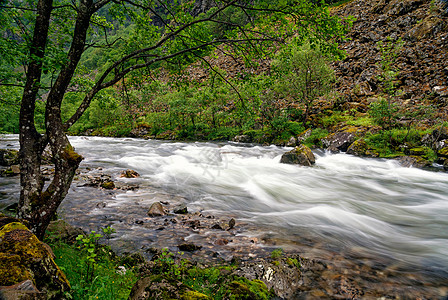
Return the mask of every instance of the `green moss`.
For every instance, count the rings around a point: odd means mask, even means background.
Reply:
[[[234,300],[232,299],[236,299],[266,300],[272,298],[273,294],[266,286],[262,281],[258,280],[253,280],[251,281],[245,278],[237,278],[229,284],[229,293],[230,291],[229,299]]]
[[[437,154],[442,157],[448,157],[448,147],[446,147],[442,148],[441,150],[439,150]]]
[[[194,291],[187,291],[187,292],[182,295],[181,294],[181,299],[186,300],[200,300],[213,299],[208,296],[204,294]]]
[[[68,145],[63,151],[63,158],[69,162],[69,163],[78,164],[83,160],[83,157],[77,153],[75,152],[74,148],[70,145]]]
[[[274,250],[271,252],[271,258],[273,259],[277,259],[282,257],[283,255],[283,249],[279,248]]]
[[[286,260],[286,261],[289,266],[293,266],[299,269],[301,268],[301,265],[298,259],[294,258],[287,257]]]
[[[107,182],[103,182],[101,185],[102,188],[107,189],[114,189],[115,187],[115,185],[113,181],[105,181]]]
[[[4,253],[0,253],[0,286],[10,286],[28,279],[32,278],[32,277],[29,271],[21,266],[21,257],[18,255]]]
[[[413,148],[409,150],[411,156],[412,155],[421,156],[425,155],[426,151],[424,147],[416,147],[418,148]]]
[[[49,278],[39,278],[50,274],[60,281],[62,285],[70,286],[70,285],[64,274],[55,263],[49,250],[43,243],[39,241],[35,235],[30,232],[26,226],[18,222],[13,222],[7,224],[1,228],[0,233],[1,247],[2,251],[0,260],[2,266],[0,270],[0,278],[3,278],[2,274],[6,276],[8,274],[9,282],[13,284],[18,283],[26,279],[32,279],[35,283],[39,280],[49,281]],[[47,274],[39,274],[42,270]],[[44,285],[49,284],[46,281]]]

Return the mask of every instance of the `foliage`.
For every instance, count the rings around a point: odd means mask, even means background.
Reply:
[[[50,239],[45,240],[51,247],[55,255],[55,261],[64,273],[71,284],[72,289],[65,296],[69,299],[127,299],[133,285],[137,279],[136,272],[130,267],[124,272],[119,272],[118,269],[120,262],[119,258],[114,255],[107,246],[96,246],[96,252],[97,256],[95,256],[96,266],[90,280],[85,276],[91,269],[88,270],[88,265],[91,258],[89,252],[61,241],[54,237]]]
[[[267,289],[265,284],[259,280],[251,280],[233,275],[231,271],[235,267],[229,266],[221,266],[203,267],[193,264],[187,260],[178,258],[174,254],[169,252],[164,248],[155,260],[151,272],[156,275],[160,275],[169,280],[177,279],[195,292],[199,292],[215,299],[272,299],[273,293]]]
[[[283,249],[279,248],[274,250],[271,252],[271,258],[273,259],[277,259],[282,257],[283,255]]]
[[[378,79],[382,82],[383,89],[385,93],[391,96],[395,96],[397,92],[396,89],[396,83],[395,81],[398,74],[396,67],[396,59],[400,53],[404,43],[401,39],[395,41],[389,38],[385,41],[380,41],[377,43],[377,47],[381,55],[381,62],[380,66],[381,72]]]
[[[328,60],[320,49],[319,45],[307,43],[303,44],[303,41],[294,41],[281,51],[273,63],[272,67],[277,77],[278,83],[275,88],[281,98],[285,98],[289,105],[293,107],[299,103],[304,106],[303,121],[305,128],[310,109],[314,101],[319,97],[330,91],[331,86],[334,79],[334,73],[327,63]]]
[[[96,261],[98,246],[98,242],[102,235],[94,232],[96,231],[92,231],[88,236],[80,235],[75,239],[78,241],[78,247],[85,253],[86,257],[86,263],[87,267],[85,276],[87,281],[93,280],[93,277],[97,260]]]
[[[328,131],[325,129],[320,128],[316,128],[311,131],[311,135],[307,138],[304,140],[304,144],[308,146],[309,147],[317,147],[322,146],[321,139],[327,136],[328,135]]]
[[[398,115],[398,106],[393,103],[382,97],[380,97],[376,102],[372,102],[369,107],[370,108],[369,113],[372,118],[376,124],[380,126],[385,130],[389,129],[395,126]]]

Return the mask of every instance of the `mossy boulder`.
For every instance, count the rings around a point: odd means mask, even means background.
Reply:
[[[264,300],[271,299],[275,295],[273,292],[269,291],[265,283],[260,280],[256,279],[251,281],[245,278],[239,278],[229,283],[229,289],[230,299],[243,299]]]
[[[110,190],[115,188],[115,183],[112,181],[105,181],[103,182],[102,182],[100,186],[105,189],[110,189]]]
[[[358,139],[349,146],[346,153],[349,154],[362,157],[378,157],[379,153],[373,149],[368,145],[364,139]]]
[[[401,156],[397,158],[397,159],[401,166],[406,167],[411,167],[422,168],[427,167],[431,165],[431,163],[422,157],[420,156],[416,156],[410,155],[412,156]]]
[[[441,149],[437,152],[437,156],[445,158],[448,158],[448,147],[445,147]]]
[[[39,241],[35,235],[24,225],[18,222],[13,222],[7,224],[0,228],[0,285],[4,288],[10,286],[15,285],[27,280],[31,280],[36,289],[45,295],[45,299],[62,299],[64,292],[70,290],[70,285],[64,274],[55,263],[53,259],[53,254],[49,246]]]
[[[15,165],[19,164],[19,154],[17,150],[9,149],[0,149],[0,165],[3,166],[8,166]]]
[[[280,162],[282,163],[291,164],[297,164],[305,166],[312,166],[315,162],[315,157],[310,148],[304,145],[303,145],[296,147],[292,150],[282,155]]]
[[[413,156],[422,156],[426,154],[426,149],[423,147],[415,147],[417,148],[413,148],[409,149],[409,154]]]

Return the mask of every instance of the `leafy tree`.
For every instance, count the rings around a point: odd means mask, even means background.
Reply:
[[[318,45],[314,45],[307,43],[303,45],[297,45],[291,42],[290,46],[285,48],[274,62],[273,66],[277,73],[278,79],[276,90],[279,96],[286,98],[290,98],[292,102],[290,106],[300,103],[305,107],[303,115],[303,126],[307,127],[306,125],[312,105],[315,100],[329,91],[335,78],[332,70],[327,63],[327,59],[322,51],[320,50]]]
[[[324,51],[338,52],[336,42],[343,33],[343,26],[337,18],[330,16],[326,8],[308,1],[290,0],[273,1],[258,0],[252,1],[220,0],[214,1],[214,8],[195,17],[189,13],[194,3],[177,1],[124,0],[120,1],[104,0],[34,0],[24,1],[6,0],[0,7],[1,21],[0,46],[2,51],[0,84],[23,87],[20,110],[20,148],[21,186],[18,216],[29,221],[31,229],[42,239],[46,228],[68,191],[76,170],[83,159],[70,144],[65,132],[81,118],[101,90],[115,86],[127,76],[149,76],[160,67],[174,72],[216,50],[233,57],[244,57],[246,61],[266,56],[274,42],[283,42],[293,35],[303,38],[322,41]],[[103,48],[104,59],[98,71],[89,70],[95,77],[91,85],[80,87],[75,80],[84,73],[79,62],[88,48]],[[45,186],[41,170],[41,155],[47,145],[51,149],[56,173],[50,183]],[[79,105],[67,119],[63,119],[63,100],[68,91],[76,91],[83,95]],[[108,33],[120,22],[134,24],[127,38],[109,39]],[[38,113],[36,109],[41,101],[44,105],[44,123],[41,132],[36,124]],[[214,24],[221,24],[226,33],[216,35]],[[244,19],[231,17],[237,10]],[[153,19],[157,19],[160,26],[154,25]],[[104,17],[105,12],[113,22]]]

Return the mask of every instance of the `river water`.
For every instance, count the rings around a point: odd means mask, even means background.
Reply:
[[[143,218],[151,202],[167,199],[186,203],[191,211],[200,211],[204,214],[235,217],[236,221],[246,224],[248,231],[240,235],[258,236],[283,248],[321,259],[329,259],[325,256],[343,253],[344,257],[371,265],[377,264],[389,266],[399,271],[418,274],[439,287],[448,286],[448,173],[401,167],[396,161],[390,160],[360,158],[344,154],[331,154],[316,151],[316,164],[312,168],[279,163],[281,155],[292,148],[272,146],[244,145],[232,143],[172,142],[124,138],[72,137],[71,141],[76,150],[85,157],[82,166],[91,168],[102,167],[102,172],[113,174],[115,179],[139,183],[139,190],[116,193],[97,192],[74,186],[61,207],[60,214],[80,225],[94,227],[100,222],[108,222],[119,230],[115,239],[116,245],[130,245],[137,250],[156,242],[158,246],[174,247],[168,240],[156,240],[128,218]],[[17,199],[17,179],[0,178],[0,203],[6,204]],[[5,135],[0,138],[0,148],[17,148],[17,136]],[[119,172],[129,168],[135,170],[142,176],[136,179],[118,179]],[[103,197],[108,199],[107,210],[88,203],[88,197],[97,199]]]

